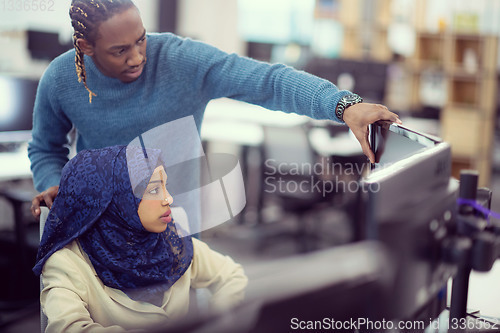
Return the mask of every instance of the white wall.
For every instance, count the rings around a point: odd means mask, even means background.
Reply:
[[[241,40],[238,33],[238,5],[238,1],[234,0],[180,0],[178,11],[178,32],[181,36],[190,37],[201,40],[217,47],[227,52],[244,53],[244,44]]]
[[[39,4],[43,1],[44,5],[44,10],[35,10],[29,6],[33,1],[26,1],[27,7],[16,7],[17,1],[13,1],[11,6],[10,1],[0,1],[0,73],[8,73],[16,75],[39,77],[49,63],[42,61],[32,61],[26,47],[27,43],[25,31],[29,29],[34,30],[59,33],[61,42],[70,44],[73,31],[68,12],[71,1],[67,0],[34,0]],[[159,21],[158,14],[159,0],[134,0],[141,13],[142,18],[147,31],[158,31]]]
[[[63,36],[71,38],[72,30],[68,13],[70,2],[69,0],[38,0],[38,3],[44,1],[46,7],[43,11],[39,9],[34,10],[29,6],[20,10],[15,6],[11,9],[7,1],[0,1],[0,31],[17,31],[31,29],[50,32],[60,32]],[[145,27],[149,31],[158,31],[158,0],[134,0],[141,13]],[[31,1],[26,3],[30,5]],[[13,1],[14,4],[18,2]]]
[[[23,8],[17,7],[16,1],[0,1],[0,29],[5,31],[33,29],[44,31],[59,31],[71,28],[68,12],[69,8],[69,1],[53,0],[39,0],[38,4],[43,1],[45,8],[35,10],[29,6],[31,2],[26,2],[29,7]]]

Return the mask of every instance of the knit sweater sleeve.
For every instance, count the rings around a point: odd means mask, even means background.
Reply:
[[[67,146],[68,141],[67,136],[72,127],[71,122],[61,111],[57,101],[57,94],[58,92],[56,76],[57,72],[57,65],[53,62],[46,70],[39,83],[34,107],[33,120],[32,140],[29,142],[28,153],[31,163],[31,167],[35,187],[38,191],[42,191],[52,186],[59,185],[62,168],[68,160],[69,150]]]
[[[270,64],[234,54],[228,54],[205,43],[188,39],[179,38],[172,41],[167,54],[167,62],[177,64],[186,71],[186,76],[195,78],[191,81],[195,90],[203,92],[208,100],[221,97],[227,97],[259,105],[272,110],[279,110],[289,113],[295,113],[308,116],[317,119],[330,119],[338,121],[334,111],[337,104],[341,97],[350,92],[345,90],[339,90],[333,83],[303,71],[281,64]]]

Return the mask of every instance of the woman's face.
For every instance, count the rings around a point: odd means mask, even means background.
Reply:
[[[88,49],[84,49],[84,53],[92,57],[97,67],[104,75],[118,79],[126,83],[134,81],[142,74],[146,60],[146,31],[143,25],[138,9],[133,6],[122,12],[114,15],[99,25],[96,41],[93,45],[86,43]]]
[[[142,224],[147,231],[156,233],[160,233],[166,230],[167,224],[172,222],[170,206],[173,202],[173,198],[166,189],[167,179],[167,175],[163,166],[160,166],[155,169],[148,185],[147,186],[138,208],[138,214]]]

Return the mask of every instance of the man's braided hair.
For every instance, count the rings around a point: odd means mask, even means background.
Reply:
[[[74,29],[73,38],[73,44],[75,48],[75,64],[79,82],[83,82],[84,86],[89,93],[89,102],[92,103],[92,97],[97,95],[91,91],[87,85],[86,74],[84,59],[84,53],[78,45],[77,40],[81,38],[86,40],[90,43],[94,45],[97,38],[98,30],[100,24],[110,18],[114,15],[136,5],[130,0],[72,0],[71,6],[69,12],[71,23]]]

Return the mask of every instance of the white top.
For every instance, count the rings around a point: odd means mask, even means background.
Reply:
[[[42,280],[44,287],[41,293],[41,306],[48,319],[47,332],[120,332],[134,330],[141,331],[160,327],[188,313],[190,288],[207,288],[212,292],[211,307],[217,309],[223,309],[242,301],[248,280],[241,266],[228,257],[212,250],[203,242],[193,238],[193,260],[186,272],[164,295],[163,303],[161,307],[145,302],[134,301],[120,290],[105,286],[99,278],[90,261],[78,242],[74,241],[52,255],[45,264],[42,273]]]

